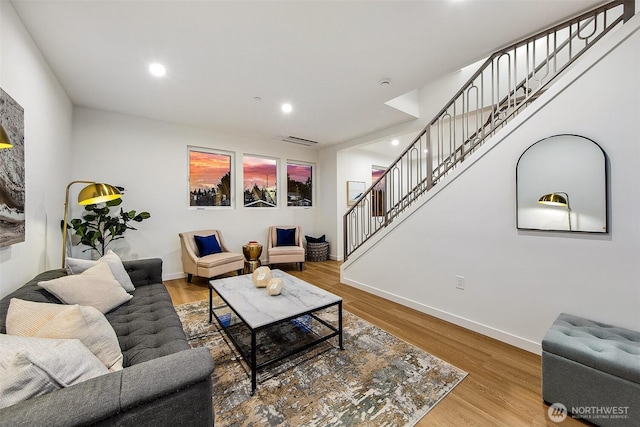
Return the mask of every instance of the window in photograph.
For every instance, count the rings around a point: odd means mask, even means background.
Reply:
[[[243,194],[245,207],[277,207],[277,159],[246,155],[243,158],[244,189]]]
[[[201,208],[202,207],[232,207],[231,189],[233,188],[232,183],[232,170],[233,158],[232,153],[201,148],[189,148],[189,207]]]
[[[287,206],[297,206],[308,207],[313,206],[312,189],[313,185],[313,166],[309,164],[298,163],[289,161],[287,164]]]

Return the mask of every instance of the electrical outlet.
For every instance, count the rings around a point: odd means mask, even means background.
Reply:
[[[466,289],[465,288],[464,277],[462,276],[456,276],[456,288],[462,290]]]

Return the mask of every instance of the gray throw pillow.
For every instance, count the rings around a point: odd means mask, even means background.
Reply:
[[[68,274],[71,275],[80,274],[100,262],[106,262],[109,266],[115,278],[127,292],[133,292],[135,288],[119,256],[110,249],[104,256],[97,260],[90,260],[75,258],[65,258],[65,266]]]
[[[38,396],[108,373],[107,368],[78,339],[64,340],[12,336],[0,333],[0,408],[6,407],[27,399]]]

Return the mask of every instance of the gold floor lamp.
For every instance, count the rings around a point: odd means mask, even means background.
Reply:
[[[545,194],[539,198],[538,203],[547,205],[556,206],[566,206],[567,210],[568,217],[569,231],[572,231],[571,216],[571,211],[568,194],[564,192],[555,192],[553,193]]]
[[[62,268],[65,268],[67,231],[68,211],[69,192],[71,185],[78,183],[85,183],[90,184],[81,190],[78,196],[78,204],[83,205],[102,203],[117,199],[122,197],[122,195],[118,189],[108,184],[102,183],[97,183],[93,181],[76,180],[69,183],[66,188],[64,211],[62,248]]]

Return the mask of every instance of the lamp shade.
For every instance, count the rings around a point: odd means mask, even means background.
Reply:
[[[13,145],[10,140],[4,128],[0,125],[0,149],[5,148],[9,148],[13,147]]]
[[[122,197],[120,191],[116,188],[108,184],[100,183],[94,183],[87,186],[81,190],[78,196],[78,203],[81,205],[87,205],[108,202]]]
[[[556,193],[551,193],[543,195],[539,198],[538,203],[555,206],[567,206],[568,204],[567,198],[564,195]]]

